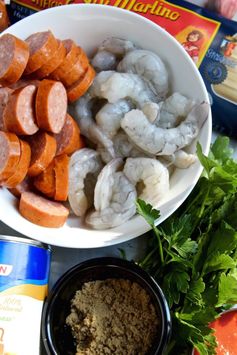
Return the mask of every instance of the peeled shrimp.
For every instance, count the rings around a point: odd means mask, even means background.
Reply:
[[[103,41],[99,46],[99,51],[104,50],[112,53],[116,55],[117,56],[123,56],[128,52],[133,50],[137,48],[135,46],[131,41],[115,37],[110,37]]]
[[[119,99],[129,98],[133,102],[141,109],[145,103],[150,102],[157,102],[158,99],[142,78],[135,74],[127,73],[121,73],[110,71],[105,71],[97,74],[92,85],[89,90],[92,97],[98,97],[107,99],[111,103],[116,103]]]
[[[156,205],[164,196],[168,192],[169,188],[169,173],[167,168],[159,161],[155,159],[149,158],[139,157],[137,158],[128,158],[124,166],[123,172],[131,182],[137,187],[138,197],[151,204]]]
[[[145,79],[148,83],[150,87],[154,92],[157,95],[162,99],[164,99],[168,92],[168,72],[163,62],[159,56],[152,52],[147,50],[137,49],[126,54],[119,64],[118,63],[117,69],[119,72],[132,73],[137,74]]]
[[[115,103],[108,103],[103,106],[97,113],[95,117],[95,119],[98,125],[105,134],[110,138],[114,137],[114,136],[118,131],[120,128],[120,122],[125,113],[129,112],[134,106],[128,100],[122,99],[120,100],[119,100]]]
[[[137,157],[141,157],[146,156],[148,155],[138,148],[131,142],[130,142],[128,137],[124,131],[120,130],[113,138],[114,149],[115,157],[118,158]],[[113,159],[113,158],[109,153],[104,147],[98,147],[97,150],[100,155],[103,162],[107,163]]]
[[[123,161],[120,159],[114,159],[103,168],[98,177],[95,189],[94,200],[95,211],[89,213],[86,217],[86,223],[96,229],[106,229],[118,226],[118,225],[122,224],[131,218],[136,212],[136,208],[135,203],[137,196],[135,188],[122,171],[117,171],[122,168]]]
[[[162,103],[161,104],[160,115],[159,119],[156,123],[157,126],[164,128],[172,128],[176,126],[180,123],[180,119],[186,117],[191,110],[194,106],[195,105],[195,101],[186,97],[183,95],[179,93],[175,92],[170,96]]]
[[[94,189],[96,182],[97,177],[103,166],[98,153],[90,148],[84,148],[77,151],[71,156],[69,166],[69,192],[68,197],[70,205],[74,213],[78,216],[82,216],[86,213],[87,209],[93,205],[93,199]]]
[[[116,68],[118,59],[119,58],[123,57],[128,51],[136,49],[133,43],[127,40],[122,39],[114,37],[112,37],[103,41],[99,46],[97,52],[94,57],[93,57],[91,62],[96,71],[110,70],[114,70]]]
[[[114,156],[113,143],[103,131],[97,125],[92,116],[92,109],[93,101],[90,95],[86,94],[78,100],[75,103],[71,108],[72,114],[78,123],[82,135],[86,137],[95,144],[104,146],[108,150],[112,156]]]
[[[183,149],[177,151],[172,155],[168,156],[164,156],[164,159],[168,162],[166,163],[170,162],[170,164],[174,165],[176,168],[185,169],[192,165],[193,164],[197,161],[197,156],[193,154],[185,152]]]
[[[113,70],[116,68],[117,64],[117,60],[116,55],[110,52],[105,50],[102,50],[97,52],[91,61],[91,63],[94,68],[97,72],[102,71],[109,70]]]
[[[121,121],[121,126],[133,142],[145,152],[157,155],[170,155],[182,148],[188,145],[197,137],[198,133],[208,116],[209,108],[209,104],[205,102],[194,106],[187,116],[185,120],[180,123],[177,127],[168,129],[158,127],[150,122],[142,111],[137,109],[131,111],[126,114]]]

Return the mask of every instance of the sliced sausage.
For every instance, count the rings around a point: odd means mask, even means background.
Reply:
[[[71,86],[73,84],[81,78],[85,73],[88,68],[89,64],[89,61],[87,56],[83,50],[79,47],[78,47],[80,51],[77,57],[76,58],[75,64],[67,71],[64,72],[64,74],[60,76],[60,81],[67,87]]]
[[[20,140],[21,153],[19,161],[16,167],[14,173],[2,184],[5,186],[9,188],[11,188],[15,187],[23,181],[27,174],[30,162],[31,155],[31,151],[30,147],[28,143],[22,140]]]
[[[19,80],[15,83],[11,85],[9,85],[9,88],[13,90],[18,90],[16,89],[22,88],[28,85],[35,85],[37,88],[40,82],[39,80],[33,79],[21,79]]]
[[[3,113],[8,101],[10,95],[13,90],[10,89],[6,87],[1,87],[0,90],[0,130],[5,131],[6,129],[3,118]]]
[[[1,32],[8,27],[9,23],[9,20],[6,8],[5,2],[2,0],[0,0],[0,32]]]
[[[14,171],[19,161],[21,152],[20,146],[20,142],[17,136],[13,133],[0,131],[0,147],[1,151],[0,158],[0,180],[3,180],[8,178]]]
[[[15,90],[10,96],[7,105],[4,111],[3,116],[4,122],[6,129],[17,134],[22,135],[32,135],[36,133],[39,129],[36,124],[35,113],[35,98],[37,89],[35,85],[28,85]]]
[[[35,72],[31,75],[34,75],[36,78],[41,79],[46,77],[50,75],[63,61],[66,55],[66,49],[63,44],[62,41],[58,41],[58,47],[55,53],[52,57],[51,59],[50,59],[42,66]]]
[[[58,48],[58,44],[57,40],[54,36],[51,31],[46,31],[44,32],[38,32],[31,35],[25,40],[29,47],[29,59],[26,67],[24,73],[27,75],[37,70],[49,60],[53,57]]]
[[[69,182],[69,157],[65,154],[55,157],[54,161],[55,181],[55,194],[54,199],[60,201],[66,201],[68,196]]]
[[[28,176],[26,176],[24,180],[16,186],[14,188],[10,188],[8,189],[15,197],[20,198],[21,194],[26,191],[31,192],[33,191],[34,187],[32,181],[32,179]]]
[[[91,65],[90,64],[86,72],[82,78],[74,84],[67,89],[67,93],[68,99],[71,103],[72,102],[76,100],[80,97],[84,95],[91,85],[94,79],[95,75],[95,71]]]
[[[34,136],[30,136],[28,139],[31,149],[31,159],[30,166],[28,171],[28,175],[31,176],[35,176],[39,174],[45,169],[47,168],[52,161],[55,155],[56,151],[56,139],[45,132],[37,132]]]
[[[68,72],[76,62],[76,59],[80,52],[79,46],[78,48],[76,44],[73,40],[69,39],[66,39],[68,40],[63,40],[62,42],[66,50],[66,55],[63,61],[60,65],[55,71],[51,73],[50,77],[55,80],[61,80],[61,76],[62,78],[65,74],[65,72]]]
[[[78,126],[74,119],[68,114],[67,113],[65,123],[62,129],[59,134],[54,134],[55,140],[56,138],[57,146],[56,155],[65,154],[71,154],[75,151],[85,146],[81,136],[80,135],[80,131]]]
[[[48,197],[53,198],[54,198],[55,192],[55,178],[54,163],[54,159],[50,164],[41,174],[37,175],[34,179],[34,185],[37,189]]]
[[[31,222],[38,225],[45,227],[53,228],[57,228],[63,226],[69,214],[69,210],[60,203],[59,202],[51,201],[34,193],[30,192],[23,192],[20,199],[19,210],[22,216]]]
[[[0,37],[0,84],[4,86],[15,83],[19,80],[25,69],[28,61],[29,55],[29,48],[27,43],[16,37],[10,34],[6,34]]]
[[[67,109],[67,95],[66,90],[61,82],[45,79],[40,82],[37,93],[36,98],[36,117],[38,126],[43,129],[55,133],[59,133],[61,130],[65,122]]]

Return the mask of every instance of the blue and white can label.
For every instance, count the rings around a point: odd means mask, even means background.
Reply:
[[[39,355],[40,341],[40,332],[41,316],[43,304],[48,291],[48,282],[51,252],[49,247],[38,242],[22,238],[4,236],[0,236],[0,355],[8,354],[15,355]]]

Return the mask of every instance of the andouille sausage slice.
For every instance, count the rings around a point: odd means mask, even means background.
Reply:
[[[34,193],[30,192],[23,192],[21,195],[19,207],[19,211],[24,218],[35,224],[45,227],[54,228],[58,228],[64,225],[69,214],[69,210],[60,203],[59,202],[51,201]]]
[[[47,168],[52,161],[55,155],[56,151],[56,142],[55,138],[45,132],[41,131],[39,132],[38,132],[34,135],[29,137],[28,140],[29,143],[31,148],[31,160],[30,165],[28,171],[28,175],[31,176],[36,176],[42,172],[43,170]]]
[[[40,82],[39,80],[33,79],[24,78],[19,80],[15,83],[8,86],[12,91],[15,90],[22,88],[29,85],[35,85],[37,88]]]
[[[37,89],[35,85],[27,85],[16,90],[10,95],[9,99],[3,114],[4,123],[7,130],[15,133],[19,135],[32,135],[36,133],[40,128],[36,125],[35,110],[35,98]]]
[[[19,161],[21,152],[20,143],[20,142],[17,136],[13,133],[0,131],[0,153],[1,151],[0,158],[0,181],[6,179],[14,172],[17,165]]]
[[[54,134],[57,144],[56,156],[62,154],[71,154],[75,151],[85,146],[81,136],[80,135],[80,131],[78,126],[75,120],[68,114],[67,113],[65,123],[62,129],[59,134]]]
[[[67,109],[67,95],[66,90],[61,82],[59,82],[47,79],[41,81],[37,91],[35,108],[36,106],[36,117],[38,126],[43,129],[50,132],[56,133],[60,132],[65,122]]]
[[[16,186],[13,188],[8,188],[9,192],[11,192],[15,197],[20,198],[21,194],[26,191],[28,192],[32,192],[34,189],[33,182],[32,184],[32,179],[28,176],[26,176],[24,180]]]
[[[9,20],[7,11],[5,3],[3,0],[0,0],[0,32],[1,32],[6,29],[9,25]]]
[[[1,87],[0,90],[0,130],[5,131],[6,129],[3,118],[3,113],[8,101],[9,97],[13,90],[7,87]]]
[[[61,41],[58,40],[58,47],[51,59],[50,59],[36,71],[31,75],[33,75],[37,78],[40,79],[44,78],[48,76],[55,70],[56,70],[63,61],[66,55],[66,49]]]
[[[29,48],[27,43],[16,37],[10,34],[5,34],[0,37],[0,84],[4,86],[15,83],[19,80],[23,73],[26,67],[28,61],[29,55]]]
[[[31,155],[31,151],[30,147],[28,143],[22,140],[20,140],[21,153],[19,161],[16,167],[14,173],[2,184],[5,186],[9,188],[13,188],[15,187],[23,181],[27,174],[30,162]]]
[[[80,97],[84,95],[89,88],[93,82],[95,75],[95,71],[91,65],[89,65],[89,66],[83,77],[78,81],[67,89],[67,93],[68,99],[71,103],[72,102],[76,100]]]
[[[89,62],[88,58],[86,54],[82,49],[83,48],[78,47],[80,52],[76,58],[75,64],[67,71],[66,71],[63,73],[65,74],[60,76],[60,81],[67,87],[71,86],[83,76],[88,68],[89,64]]]
[[[58,201],[66,201],[68,196],[69,182],[69,157],[65,154],[55,157],[54,161],[55,181],[55,192],[54,199]]]
[[[74,41],[70,39],[65,39],[67,40],[63,40],[62,42],[66,50],[66,55],[63,61],[57,69],[50,74],[50,77],[55,80],[61,80],[61,76],[62,78],[65,74],[65,72],[68,72],[72,67],[75,64],[78,54],[79,56],[80,50],[79,48]]]
[[[38,189],[37,190],[41,192],[47,196],[47,197],[54,198],[55,192],[55,178],[54,163],[54,159],[47,168],[40,174],[35,177],[33,181],[34,186]]]
[[[27,75],[37,70],[49,60],[51,59],[57,50],[58,46],[57,40],[51,31],[47,31],[43,32],[38,32],[31,35],[25,40],[29,47],[29,59],[26,66],[24,73]]]

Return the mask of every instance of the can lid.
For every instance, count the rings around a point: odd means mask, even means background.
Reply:
[[[21,243],[34,245],[42,248],[51,251],[51,247],[47,244],[41,242],[33,239],[20,237],[5,235],[0,235],[0,240],[12,242],[17,243]]]

